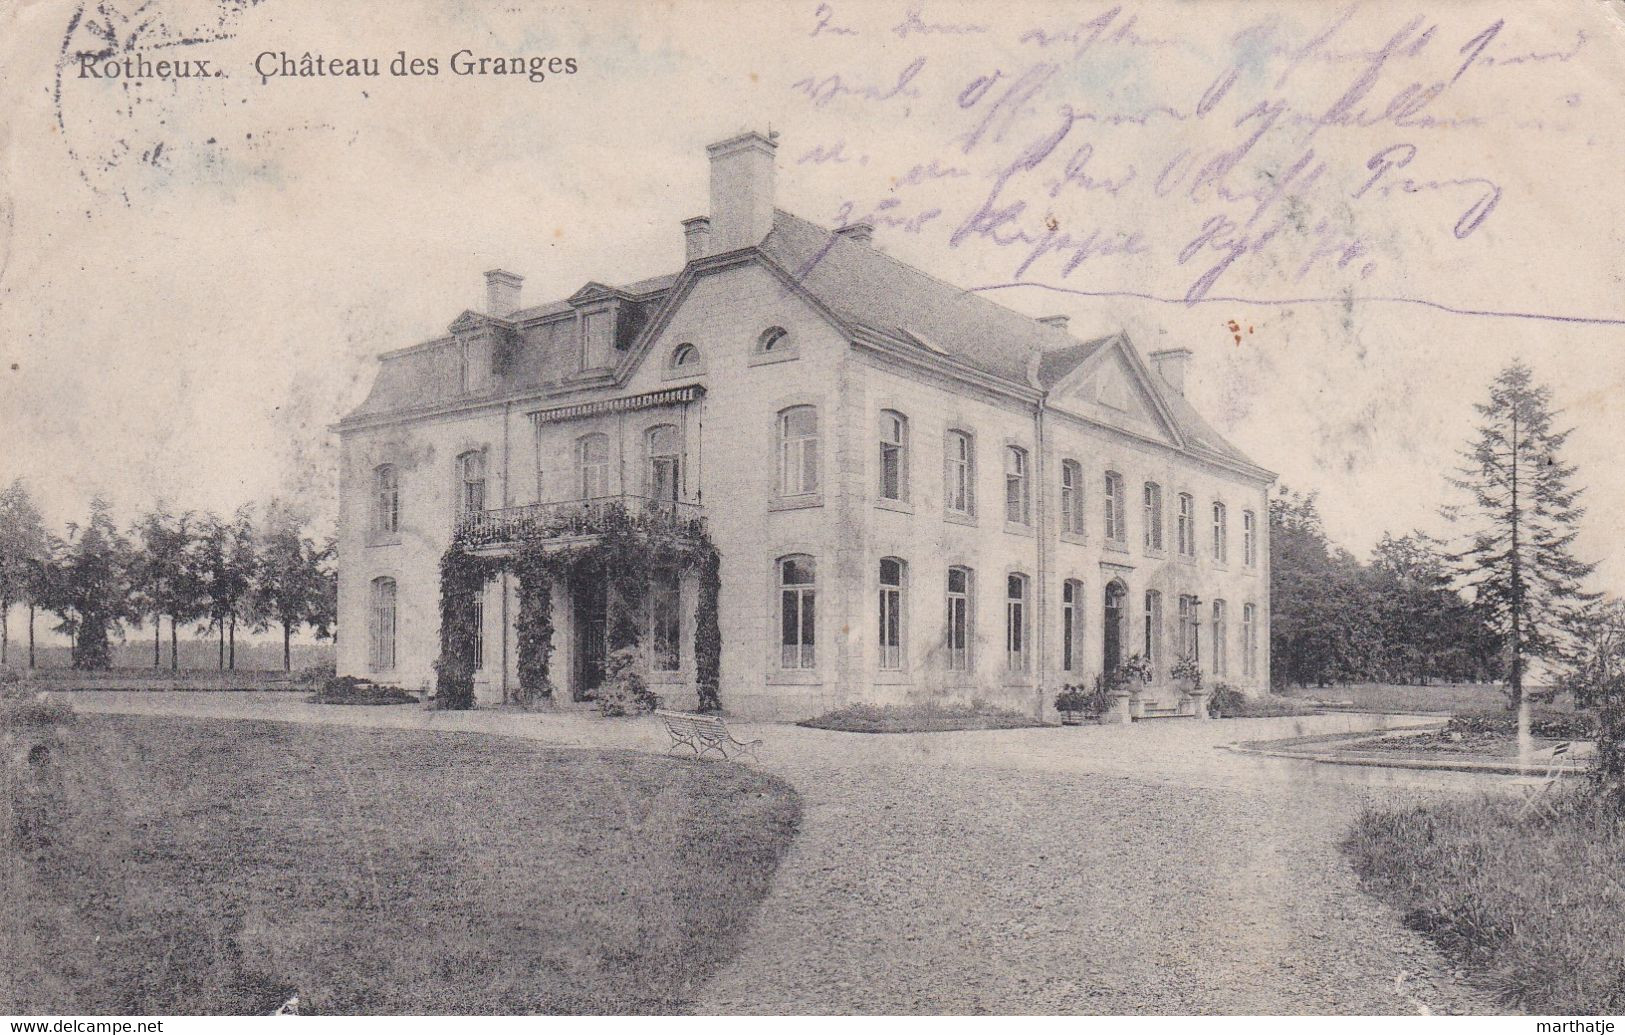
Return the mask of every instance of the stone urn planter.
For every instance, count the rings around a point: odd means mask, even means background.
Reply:
[[[1206,703],[1209,692],[1194,681],[1188,680],[1180,680],[1178,687],[1183,698],[1191,703],[1194,716],[1199,720],[1205,721],[1209,719]]]
[[[1126,689],[1114,691],[1110,694],[1111,705],[1100,719],[1103,724],[1131,724],[1134,718],[1134,701],[1139,696]]]

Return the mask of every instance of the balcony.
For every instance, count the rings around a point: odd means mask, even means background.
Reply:
[[[457,536],[472,547],[502,546],[538,538],[561,540],[587,539],[603,532],[607,524],[623,515],[632,526],[644,529],[687,529],[695,527],[704,517],[703,507],[698,504],[626,494],[492,509],[459,515],[456,527]]]

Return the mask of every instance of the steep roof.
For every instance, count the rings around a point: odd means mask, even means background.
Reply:
[[[867,244],[851,240],[779,209],[772,228],[758,250],[828,311],[851,328],[862,328],[904,341],[1008,381],[1047,391],[1117,338],[1116,334],[1086,340],[923,272]],[[352,418],[399,411],[467,397],[454,394],[458,361],[447,339],[386,355],[368,398],[351,414]],[[488,393],[494,395],[554,383],[570,373],[559,366],[558,352],[574,352],[570,342],[551,337],[535,324],[518,335],[518,352]],[[1250,465],[1248,458],[1216,432],[1177,391],[1153,374],[1149,376],[1189,444]],[[631,298],[641,314],[652,314],[682,277],[671,273],[618,287],[590,282],[586,287]],[[559,300],[515,312],[507,322],[514,326],[572,310],[568,300]],[[561,324],[556,334],[570,335]]]

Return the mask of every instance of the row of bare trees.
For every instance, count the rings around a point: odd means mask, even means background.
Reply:
[[[234,668],[238,628],[256,631],[277,627],[282,633],[284,670],[290,668],[293,632],[308,625],[320,639],[336,634],[336,583],[333,542],[318,544],[307,534],[305,517],[284,502],[273,499],[256,518],[255,509],[244,505],[228,518],[211,512],[177,511],[156,503],[122,532],[115,523],[109,502],[93,498],[87,522],[69,523],[61,537],[48,531],[29,492],[19,479],[0,493],[0,666],[11,663],[9,617],[13,607],[26,607],[28,619],[28,667],[36,665],[35,624],[40,611],[58,618],[55,630],[70,638],[75,669],[109,668],[112,638],[151,623],[154,669],[163,666],[163,623],[168,622],[170,669],[179,669],[179,628],[193,625],[199,634],[217,636],[220,669]]]

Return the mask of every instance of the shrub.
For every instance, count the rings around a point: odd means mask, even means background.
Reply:
[[[1206,702],[1206,707],[1210,717],[1218,718],[1240,716],[1247,705],[1247,698],[1243,693],[1227,683],[1221,683],[1214,686]]]
[[[612,717],[650,712],[659,706],[660,698],[649,689],[644,675],[642,654],[634,645],[612,651],[606,660],[606,678],[597,692],[597,702],[601,714]]]
[[[1597,737],[1597,718],[1589,713],[1533,710],[1530,722],[1532,735],[1544,739],[1567,740],[1591,740]],[[1445,734],[1455,733],[1467,737],[1511,737],[1517,734],[1517,716],[1515,712],[1504,710],[1459,713],[1447,721]]]
[[[398,686],[378,684],[353,676],[328,678],[321,690],[306,699],[313,703],[340,705],[380,705],[418,703],[418,698]]]
[[[323,687],[336,676],[336,661],[331,658],[317,664],[303,668],[296,674],[294,681],[297,685],[312,687]]]

